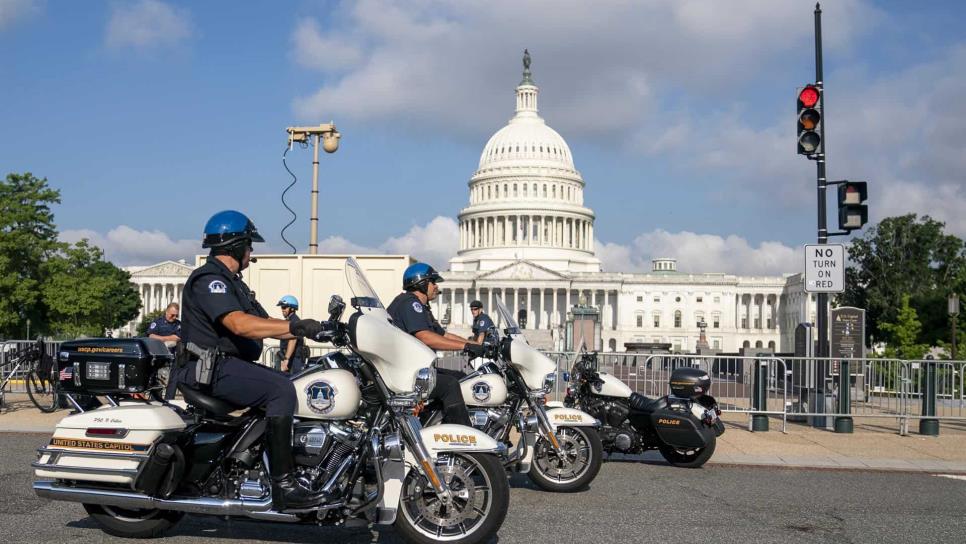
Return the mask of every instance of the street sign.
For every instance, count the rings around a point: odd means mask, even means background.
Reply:
[[[840,244],[805,245],[805,291],[809,293],[839,293],[844,291],[845,285],[845,253],[844,246]]]
[[[839,307],[831,310],[831,336],[830,355],[833,359],[830,372],[833,376],[839,374],[839,360],[844,359],[865,359],[865,310],[853,307]],[[863,375],[863,370],[859,363],[850,365],[850,375]]]

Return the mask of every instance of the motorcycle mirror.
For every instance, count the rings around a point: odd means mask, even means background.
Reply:
[[[339,320],[346,306],[346,305],[342,298],[338,295],[332,295],[329,302],[328,311],[330,320],[335,321]]]
[[[561,377],[563,382],[569,382],[570,380],[570,373],[565,371],[566,372],[563,372]]]

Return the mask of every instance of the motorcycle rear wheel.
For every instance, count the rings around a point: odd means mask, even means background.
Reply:
[[[152,509],[127,509],[114,506],[83,504],[84,508],[90,516],[101,528],[105,532],[113,536],[125,538],[155,538],[160,536],[179,522],[184,516],[183,512]]]
[[[422,474],[415,470],[411,471],[404,481],[395,527],[406,541],[418,544],[436,544],[443,542],[462,544],[476,544],[493,538],[503,523],[508,509],[509,499],[509,487],[505,470],[499,458],[491,454],[475,453],[447,452],[439,455],[436,468],[453,493],[454,499],[450,506],[442,506],[435,492]]]
[[[659,448],[661,455],[673,466],[684,468],[698,468],[705,464],[712,456],[715,450],[716,444],[716,438],[712,435],[708,446],[701,448],[677,448],[667,445],[661,445]]]
[[[549,443],[541,437],[534,446],[534,457],[528,476],[535,484],[546,491],[557,492],[571,492],[585,489],[600,471],[603,456],[600,436],[595,430],[588,427],[560,427],[555,434],[564,451],[565,459],[559,459]]]

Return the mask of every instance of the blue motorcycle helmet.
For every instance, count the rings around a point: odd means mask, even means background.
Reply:
[[[429,282],[440,283],[445,281],[434,268],[428,264],[419,262],[413,264],[406,268],[403,275],[403,289],[406,291],[419,291],[425,293]]]
[[[206,224],[204,230],[203,248],[213,248],[222,247],[244,239],[254,242],[265,242],[264,238],[260,235],[251,220],[243,213],[233,210],[224,210],[213,215]]]
[[[247,250],[253,242],[265,242],[264,238],[259,234],[252,221],[243,213],[233,210],[224,210],[213,215],[206,224],[204,229],[203,248],[210,248],[210,255],[226,255],[231,257],[244,267],[243,261]],[[253,257],[250,262],[255,262]]]
[[[298,311],[299,308],[299,303],[297,298],[291,295],[285,295],[278,301],[277,306],[288,307]]]

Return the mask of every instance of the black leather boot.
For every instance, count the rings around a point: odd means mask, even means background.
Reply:
[[[266,441],[269,469],[273,484],[273,510],[280,511],[286,509],[308,508],[320,504],[326,496],[321,493],[314,493],[302,485],[295,476],[294,472],[292,452],[292,431],[293,417],[267,417],[266,434]]]

